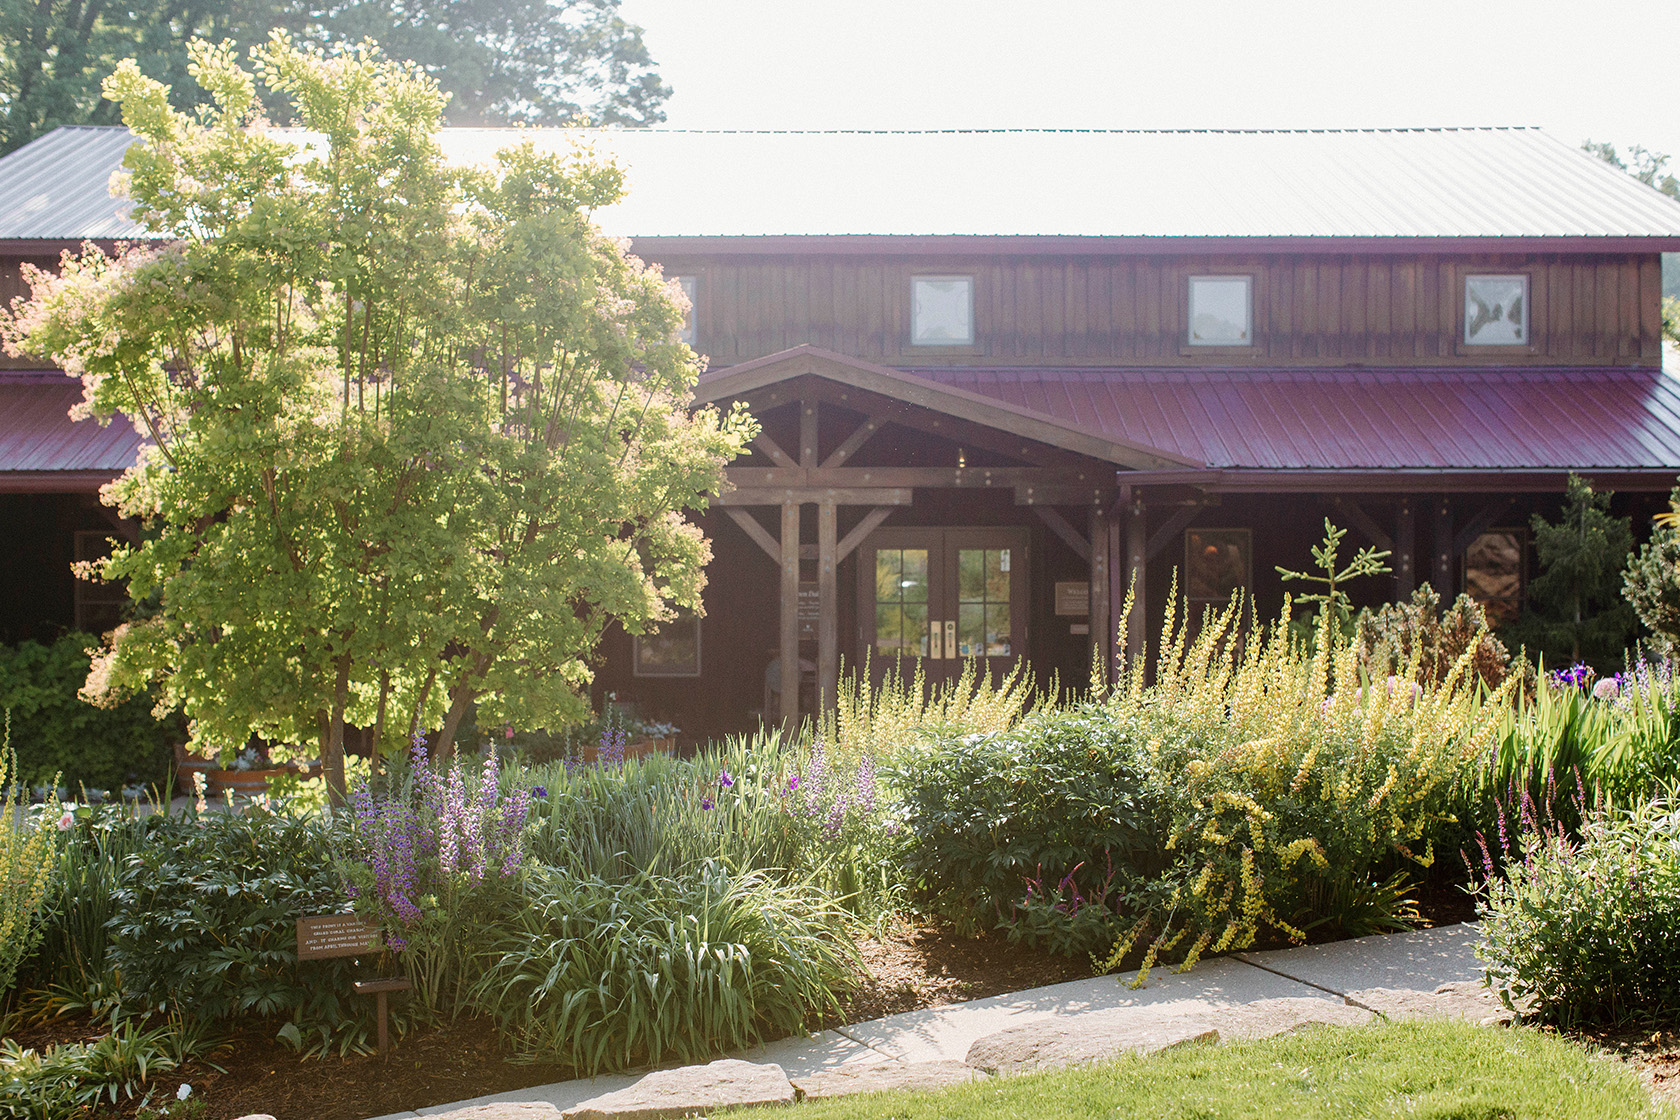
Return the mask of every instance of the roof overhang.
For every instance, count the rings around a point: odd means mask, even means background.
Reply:
[[[1091,458],[1138,470],[1205,467],[1204,463],[1152,447],[1126,442],[973,393],[813,346],[804,345],[702,375],[694,393],[697,403],[714,403],[737,399],[745,400],[764,389],[799,377],[813,377],[923,408]]]
[[[1158,236],[776,235],[757,236],[632,236],[631,251],[647,259],[711,256],[873,256],[904,255],[949,257],[1018,254],[1057,256],[1154,255],[1356,254],[1371,255],[1492,253],[1512,255],[1680,252],[1680,236],[1424,237],[1340,236],[1254,237],[1232,236]]]
[[[1633,492],[1666,492],[1675,487],[1678,469],[1585,469],[1573,471],[1519,469],[1491,471],[1416,468],[1380,470],[1290,469],[1206,469],[1118,471],[1115,479],[1122,488],[1188,487],[1210,493],[1468,493],[1563,493],[1571,473],[1580,475],[1601,490]]]
[[[40,470],[36,471],[0,471],[0,494],[97,493],[103,486],[117,478],[120,472],[101,470]]]

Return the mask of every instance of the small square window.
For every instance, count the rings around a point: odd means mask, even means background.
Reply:
[[[1252,276],[1191,276],[1189,280],[1188,344],[1195,346],[1252,346]]]
[[[1468,345],[1527,345],[1529,341],[1529,276],[1521,274],[1513,275],[1473,275],[1465,277],[1464,343]]]
[[[693,611],[678,609],[677,618],[633,639],[633,672],[634,676],[697,677],[701,674],[700,618]]]
[[[911,341],[914,346],[967,345],[974,343],[973,302],[973,276],[925,276],[912,278]]]
[[[697,276],[678,276],[673,278],[679,286],[689,305],[683,326],[679,333],[679,341],[691,346],[696,344],[696,320]]]
[[[1252,578],[1252,546],[1251,531],[1247,529],[1192,529],[1185,532],[1185,596],[1194,605],[1225,606],[1235,592],[1249,590]]]

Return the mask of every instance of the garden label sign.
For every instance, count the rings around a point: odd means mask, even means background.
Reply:
[[[361,955],[381,950],[381,936],[379,927],[364,922],[354,915],[344,914],[300,918],[297,923],[297,957],[299,961]]]

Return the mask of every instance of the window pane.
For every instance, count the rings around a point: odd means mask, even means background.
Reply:
[[[994,550],[986,552],[986,599],[991,602],[1009,602],[1008,550]]]
[[[1465,343],[1478,345],[1518,345],[1527,342],[1527,305],[1528,277],[1524,275],[1468,276],[1465,282]]]
[[[1513,620],[1520,612],[1524,595],[1523,580],[1525,538],[1521,530],[1497,530],[1480,535],[1465,553],[1465,591],[1474,599],[1483,605],[1490,623],[1497,625]]]
[[[986,582],[986,553],[981,550],[958,550],[959,600],[963,602],[979,602],[985,598]]]
[[[907,655],[925,657],[928,653],[928,616],[926,606],[906,606],[903,610],[904,648]]]
[[[901,650],[903,643],[903,609],[893,604],[877,604],[876,609],[876,649],[884,653],[893,653]]]
[[[924,549],[906,549],[901,551],[901,574],[899,582],[900,595],[905,603],[926,603],[928,598],[927,582],[928,578],[928,552]]]
[[[1193,345],[1248,345],[1251,341],[1251,321],[1250,277],[1192,277],[1189,281],[1189,342]]]
[[[699,676],[701,671],[700,618],[691,611],[679,609],[677,618],[635,638],[633,673],[639,676]]]
[[[1011,656],[1010,609],[1008,603],[993,603],[986,606],[986,655],[991,656]]]
[[[1185,592],[1190,599],[1226,602],[1235,591],[1249,587],[1251,536],[1247,529],[1192,529],[1186,531]]]
[[[971,603],[959,604],[958,619],[958,655],[964,657],[981,655],[984,648],[985,626],[985,608],[983,604]]]
[[[973,341],[972,305],[973,277],[925,277],[912,279],[912,343],[917,344],[966,344]]]
[[[876,552],[876,590],[875,594],[877,601],[898,601],[902,599],[900,584],[902,568],[902,551],[883,549]]]

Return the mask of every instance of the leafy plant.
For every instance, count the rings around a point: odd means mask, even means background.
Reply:
[[[808,884],[784,882],[758,871],[733,872],[717,861],[707,861],[678,875],[641,873],[621,883],[545,870],[535,872],[531,898],[508,925],[486,931],[472,1000],[495,1017],[512,1044],[528,1059],[568,1063],[587,1073],[671,1060],[693,1060],[801,1031],[810,1013],[833,1010],[850,979],[849,954],[829,933],[842,919],[831,903]]]
[[[90,674],[89,650],[101,644],[97,635],[71,632],[49,645],[26,641],[14,647],[0,646],[0,706],[11,709],[22,777],[32,783],[44,782],[57,772],[73,791],[83,787],[114,791],[128,782],[155,783],[167,777],[172,743],[185,739],[185,730],[176,719],[160,721],[151,713],[154,697],[140,695],[109,707],[98,707],[78,695]]]
[[[1530,829],[1521,841],[1521,859],[1507,862],[1503,875],[1488,879],[1481,902],[1482,939],[1477,951],[1493,986],[1519,1000],[1532,1000],[1537,1015],[1567,1025],[1591,1022],[1667,1022],[1680,1010],[1680,816],[1671,800],[1659,799],[1624,809],[1590,813],[1575,841],[1560,828]]]
[[[1586,662],[1600,672],[1613,672],[1622,665],[1635,623],[1634,611],[1622,597],[1623,572],[1633,551],[1630,519],[1609,514],[1611,492],[1597,492],[1584,479],[1571,474],[1564,506],[1555,525],[1536,513],[1531,524],[1541,573],[1529,583],[1529,608],[1503,632],[1508,644],[1524,646],[1532,659],[1561,664]]]
[[[55,797],[50,797],[38,813],[28,814],[18,771],[17,757],[10,745],[10,723],[8,715],[4,738],[0,742],[0,998],[4,998],[12,987],[19,964],[32,952],[41,936],[40,915],[58,867],[58,835],[63,813]]]
[[[1312,547],[1311,554],[1319,572],[1297,571],[1278,566],[1276,570],[1285,582],[1300,581],[1324,588],[1320,591],[1295,596],[1295,602],[1309,606],[1316,605],[1328,611],[1338,630],[1345,629],[1352,620],[1351,604],[1344,587],[1349,580],[1390,572],[1384,561],[1391,553],[1386,550],[1379,550],[1372,546],[1361,548],[1345,566],[1339,566],[1338,551],[1347,530],[1335,527],[1327,517],[1324,522],[1325,535],[1322,544]]]
[[[1669,497],[1670,510],[1657,516],[1651,537],[1628,562],[1622,577],[1622,593],[1640,621],[1652,634],[1659,648],[1669,655],[1680,654],[1680,488],[1676,488]]]
[[[361,1047],[366,1013],[351,993],[355,964],[346,958],[299,962],[296,953],[296,919],[343,910],[344,898],[327,826],[318,819],[294,819],[253,804],[243,812],[143,817],[143,842],[123,863],[115,896],[120,911],[110,925],[109,965],[121,975],[127,1007],[173,1006],[207,1021],[243,1017],[284,1017],[308,1030],[320,1024],[347,1047]]]
[[[0,1040],[0,1118],[20,1120],[67,1120],[97,1114],[97,1110],[139,1097],[156,1075],[176,1070],[189,1059],[215,1049],[215,1043],[201,1031],[184,1029],[177,1020],[148,1030],[129,1019],[94,1042],[50,1046],[44,1051],[26,1050],[10,1039]]]
[[[1509,649],[1492,634],[1483,606],[1463,593],[1443,612],[1439,595],[1429,583],[1417,587],[1409,601],[1384,604],[1378,610],[1363,609],[1356,618],[1354,638],[1364,670],[1375,678],[1408,674],[1415,661],[1418,681],[1431,685],[1441,682],[1467,650],[1471,650],[1470,673],[1487,688],[1499,688],[1514,665]],[[1532,679],[1533,667],[1520,659],[1515,668],[1526,687]]]

